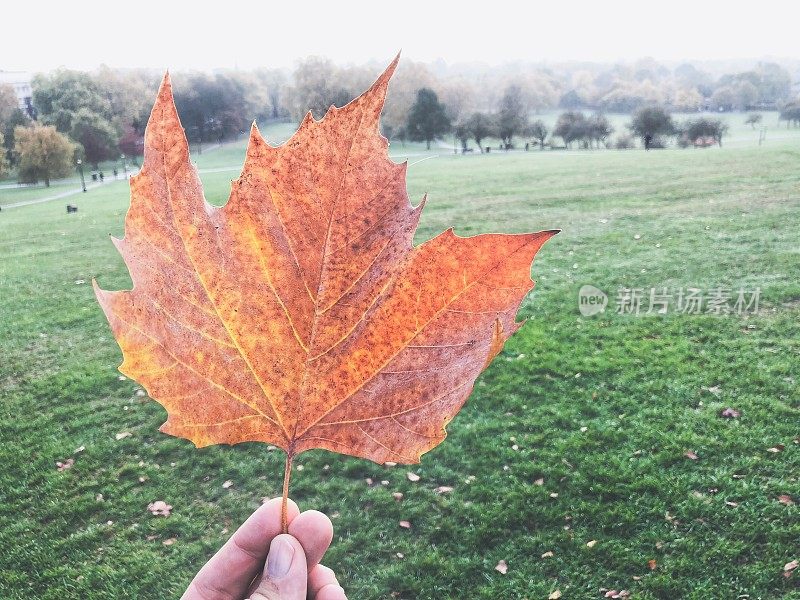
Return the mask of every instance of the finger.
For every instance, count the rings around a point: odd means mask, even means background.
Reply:
[[[308,575],[306,559],[302,546],[293,536],[286,534],[280,534],[273,539],[270,548],[263,579],[256,590],[250,596],[251,600],[306,600],[307,594],[307,581]]]
[[[316,600],[347,600],[344,590],[338,584],[329,584],[322,588],[313,599]]]
[[[210,597],[221,600],[237,600],[243,597],[250,583],[263,568],[272,541],[281,531],[281,498],[275,498],[264,504],[249,517],[226,543],[208,562],[198,573],[183,596],[181,600],[204,600]],[[295,502],[288,500],[287,517],[290,523],[298,516],[299,510]]]
[[[312,573],[331,543],[333,532],[332,523],[326,515],[317,511],[311,510],[302,513],[291,521],[288,532],[299,541],[304,548],[308,568]],[[248,589],[251,591],[256,589],[260,583],[261,576],[259,574]]]
[[[334,585],[338,586],[338,581],[333,570],[323,565],[319,564],[309,572],[308,579],[309,596],[315,599],[317,595],[325,586]]]
[[[288,529],[289,533],[299,541],[304,549],[309,569],[313,569],[321,560],[331,543],[333,536],[333,527],[329,518],[324,514],[315,510],[310,510],[302,513],[291,522]]]

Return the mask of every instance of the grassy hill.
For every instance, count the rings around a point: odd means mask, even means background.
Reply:
[[[389,468],[320,451],[300,455],[291,493],[302,508],[318,508],[332,516],[337,534],[327,560],[352,598],[545,598],[557,588],[565,598],[603,598],[606,589],[630,590],[635,598],[798,598],[796,574],[784,578],[782,565],[798,557],[800,501],[798,426],[800,403],[800,137],[774,128],[766,145],[757,147],[757,135],[742,123],[722,150],[540,152],[454,156],[451,150],[392,147],[393,157],[409,154],[408,187],[413,202],[430,195],[416,240],[421,242],[452,225],[458,234],[564,229],[540,253],[532,271],[538,285],[519,313],[529,320],[480,379],[469,402],[449,427],[450,437],[413,469],[422,479],[411,484],[403,466]],[[2,211],[0,218],[0,598],[177,598],[199,567],[262,500],[280,494],[283,457],[259,444],[194,449],[191,443],[159,434],[166,412],[116,371],[121,356],[90,288],[94,277],[107,289],[126,289],[131,281],[107,234],[120,236],[128,199],[127,183],[118,180],[73,198],[81,210],[67,216],[62,200]],[[758,314],[686,314],[676,302],[691,287],[710,297],[719,289],[760,293]],[[209,201],[222,204],[242,159],[244,144],[233,144],[196,157]],[[584,318],[578,310],[578,289],[588,283],[608,293],[607,312]],[[643,304],[639,315],[614,311],[621,289],[641,289]],[[645,314],[652,289],[660,294],[671,294],[667,314]],[[174,505],[172,517],[151,517],[146,506],[157,499]],[[75,465],[59,472],[55,462],[70,458]],[[493,569],[500,559],[509,563],[506,576]],[[736,419],[719,416],[726,407],[740,412]],[[440,484],[455,488],[449,495],[434,493]],[[398,528],[399,520],[411,520],[411,530]]]

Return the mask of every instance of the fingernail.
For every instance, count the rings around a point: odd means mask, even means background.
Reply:
[[[287,574],[290,568],[295,550],[293,546],[287,541],[281,537],[277,537],[272,541],[267,563],[267,573],[270,578],[280,578]]]

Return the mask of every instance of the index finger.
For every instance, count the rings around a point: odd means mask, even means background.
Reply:
[[[210,597],[226,600],[239,600],[247,590],[250,583],[263,569],[272,539],[281,533],[281,498],[275,498],[262,505],[245,521],[228,541],[203,567],[198,573],[183,596],[181,600],[204,600]],[[288,500],[287,517],[289,524],[299,515],[299,509],[292,500]]]

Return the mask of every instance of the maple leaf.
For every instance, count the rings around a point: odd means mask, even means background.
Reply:
[[[377,127],[388,84],[399,56],[366,92],[342,108],[332,107],[319,122],[308,113],[295,134],[281,147],[268,146],[253,124],[241,177],[233,182],[228,204],[218,208],[207,204],[174,103],[169,75],[164,77],[146,129],[143,168],[131,181],[131,204],[125,220],[125,238],[113,241],[126,263],[134,285],[130,291],[95,291],[124,355],[119,371],[141,384],[169,413],[160,431],[191,440],[197,446],[259,441],[282,448],[287,454],[284,497],[294,455],[318,447],[381,462],[414,463],[446,437],[445,427],[467,399],[478,376],[521,324],[514,320],[520,303],[533,286],[529,271],[536,251],[557,231],[513,235],[489,234],[460,238],[451,229],[414,248],[412,241],[425,200],[415,207],[409,202],[405,182],[407,165],[393,163]]]

